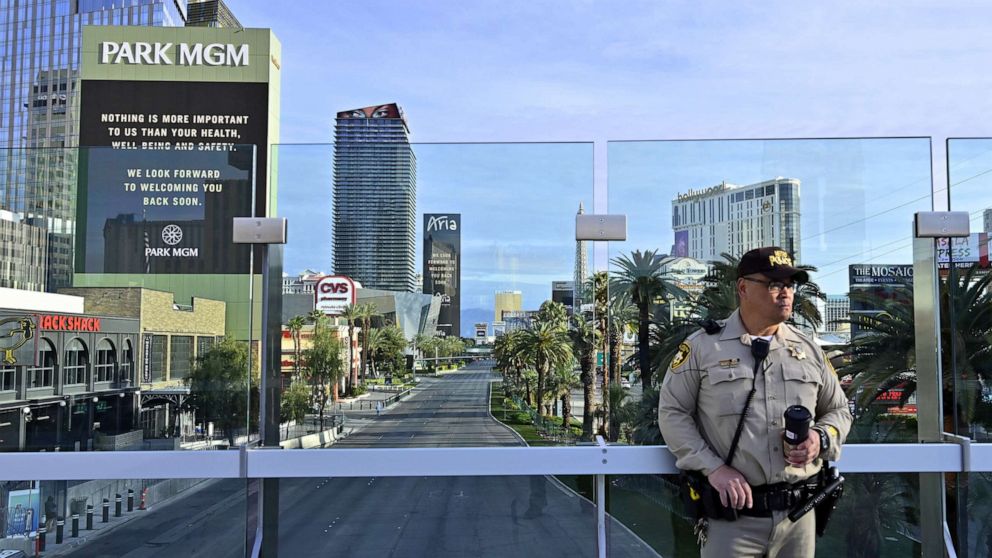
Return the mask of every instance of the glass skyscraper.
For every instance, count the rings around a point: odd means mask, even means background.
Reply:
[[[53,291],[71,283],[74,225],[74,195],[76,183],[76,149],[78,145],[78,79],[80,56],[81,27],[87,25],[184,26],[186,14],[186,0],[0,0],[0,256],[0,287]]]
[[[334,168],[333,248],[334,274],[351,277],[367,288],[394,291],[415,292],[419,290],[415,276],[416,159],[409,142],[409,129],[401,108],[396,104],[387,104],[339,112],[336,117]]]

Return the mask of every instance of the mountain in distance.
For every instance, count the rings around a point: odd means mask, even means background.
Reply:
[[[473,338],[475,334],[474,324],[484,322],[489,323],[490,330],[489,332],[491,335],[491,323],[493,320],[493,309],[471,308],[469,309],[461,309],[460,316],[461,321],[460,326],[460,336],[466,338]]]

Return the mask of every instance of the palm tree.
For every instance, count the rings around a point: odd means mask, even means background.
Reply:
[[[609,383],[616,383],[620,381],[621,358],[620,351],[624,332],[628,326],[636,326],[637,320],[637,308],[632,302],[628,293],[621,292],[616,294],[609,300],[608,341],[609,357],[608,361]]]
[[[360,317],[358,307],[352,303],[343,308],[338,317],[346,320],[347,327],[348,366],[346,375],[347,381],[346,391],[351,395],[358,383],[358,371],[354,361],[353,338],[354,340],[354,327],[356,322]]]
[[[383,366],[388,366],[390,371],[395,372],[396,358],[402,358],[403,349],[408,345],[399,326],[391,325],[381,328],[374,328],[370,331],[369,340],[369,359],[373,376],[378,378],[380,370]]]
[[[566,332],[550,323],[539,322],[530,329],[525,330],[521,338],[521,349],[527,357],[529,362],[533,364],[537,374],[536,406],[540,414],[544,404],[544,399],[547,377],[550,371],[571,362],[572,358],[572,353]]]
[[[638,309],[638,355],[641,377],[642,389],[651,388],[652,378],[651,362],[649,351],[649,335],[651,308],[656,299],[663,298],[683,299],[688,294],[674,284],[661,269],[662,260],[654,250],[634,250],[629,257],[622,255],[614,259],[613,263],[618,269],[614,278],[611,282],[611,289],[617,292],[627,292]]]
[[[595,364],[595,354],[599,339],[599,333],[591,320],[587,320],[576,314],[573,318],[573,327],[569,332],[574,351],[578,356],[580,371],[580,380],[583,390],[583,400],[582,435],[584,440],[593,440],[594,389],[593,385],[595,380],[594,368]]]
[[[364,382],[367,371],[367,359],[369,334],[371,327],[371,322],[374,317],[382,315],[378,311],[375,303],[365,303],[357,306],[358,318],[361,322],[362,326],[362,345],[361,364],[360,381]]]
[[[693,332],[700,328],[698,324],[694,319],[683,319],[672,316],[671,307],[668,303],[659,306],[654,310],[650,333],[651,343],[651,361],[653,369],[657,372],[656,385],[660,385],[664,380],[664,376],[672,359],[678,351],[678,346]]]
[[[307,315],[307,319],[310,323],[315,324],[321,319],[325,319],[327,316],[321,311],[316,309],[311,311]]]
[[[538,322],[546,323],[558,329],[565,329],[568,325],[568,317],[566,308],[563,304],[551,301],[545,301],[540,307],[534,320]]]
[[[289,331],[293,340],[294,348],[294,377],[298,377],[300,373],[301,345],[301,332],[307,320],[304,316],[296,316],[287,321],[287,328]]]
[[[570,362],[564,366],[559,367],[554,370],[551,383],[553,387],[553,397],[560,400],[562,404],[562,425],[567,437],[571,434],[571,394],[572,390],[577,388],[580,384],[579,374],[575,374],[574,364]]]

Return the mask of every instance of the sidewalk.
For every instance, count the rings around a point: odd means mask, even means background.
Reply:
[[[46,534],[46,549],[38,555],[44,558],[64,556],[77,551],[85,544],[106,536],[121,526],[133,520],[143,517],[150,511],[163,509],[196,493],[213,484],[216,480],[207,480],[143,510],[139,509],[141,495],[135,494],[134,508],[132,512],[127,512],[127,500],[126,495],[122,501],[120,518],[115,516],[115,501],[110,502],[108,522],[104,523],[102,519],[102,507],[95,507],[93,517],[93,530],[86,530],[86,513],[79,515],[79,526],[78,537],[72,538],[71,517],[67,517],[65,521],[62,544],[56,544],[56,532]],[[29,556],[35,556],[32,552]]]

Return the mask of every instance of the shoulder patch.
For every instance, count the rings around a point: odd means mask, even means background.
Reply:
[[[671,369],[673,372],[686,363],[691,351],[690,346],[684,342],[679,345],[678,350],[671,363]]]

